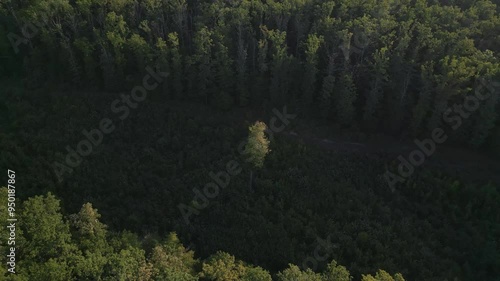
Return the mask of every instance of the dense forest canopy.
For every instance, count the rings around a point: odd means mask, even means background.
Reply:
[[[303,281],[500,280],[500,199],[498,162],[484,162],[479,172],[470,170],[467,162],[448,167],[430,160],[396,188],[388,188],[384,172],[397,170],[396,156],[386,152],[340,153],[308,141],[298,141],[284,131],[321,132],[322,138],[341,133],[362,141],[387,135],[399,140],[431,138],[437,127],[447,131],[446,145],[489,155],[494,160],[500,156],[500,1],[483,0],[286,0],[282,1],[240,0],[0,0],[0,166],[17,171],[19,273],[5,275],[6,280],[132,280]],[[111,133],[103,133],[97,145],[73,167],[65,160],[87,134],[108,129]],[[223,172],[232,176],[213,198],[202,198],[197,194]],[[7,189],[0,189],[1,215],[5,216]],[[0,245],[2,253],[9,249],[2,238]],[[327,240],[329,248],[314,252]],[[486,158],[470,158],[468,162],[480,162]],[[471,106],[477,96],[488,96]],[[8,237],[7,229],[2,228],[2,237]]]
[[[132,280],[136,281],[159,280],[185,281],[206,280],[229,281],[272,281],[270,273],[260,267],[256,267],[237,260],[230,254],[220,251],[201,261],[195,258],[193,251],[185,248],[175,233],[168,234],[166,238],[159,241],[151,238],[140,241],[137,235],[129,232],[115,233],[108,233],[107,226],[99,221],[100,213],[89,203],[84,204],[78,213],[64,217],[60,212],[59,201],[50,193],[45,196],[37,196],[24,201],[20,210],[20,232],[22,236],[17,238],[18,245],[22,248],[21,259],[17,266],[22,269],[5,279],[6,268],[2,266],[0,272],[3,280],[41,280],[45,281],[92,280]],[[352,277],[346,268],[332,261],[323,273],[316,273],[310,270],[302,271],[296,266],[291,264],[276,276],[279,281],[303,280],[330,281],[351,281]],[[399,272],[393,276],[383,270],[379,270],[374,276],[370,274],[363,275],[362,281],[405,281]],[[2,218],[5,222],[8,217],[5,208],[7,204],[7,188],[1,188],[2,202]],[[2,229],[3,238],[9,235],[7,229]]]
[[[160,91],[169,98],[202,102],[226,110],[234,106],[293,103],[312,116],[323,118],[344,126],[414,136],[422,135],[443,124],[442,115],[454,103],[462,104],[463,99],[477,88],[479,81],[488,81],[491,85],[500,78],[498,54],[500,44],[498,6],[490,1],[437,1],[415,0],[356,1],[352,0],[332,1],[293,0],[287,1],[165,1],[159,0],[137,1],[13,1],[3,0],[2,5],[3,21],[2,38],[9,38],[1,46],[5,54],[2,73],[9,75],[25,73],[29,87],[38,87],[52,82],[74,88],[103,89],[110,91],[127,91],[143,75],[147,66],[171,73]],[[478,108],[478,113],[466,120],[452,136],[452,141],[477,147],[490,147],[496,151],[500,136],[497,119],[497,99],[496,95]]]

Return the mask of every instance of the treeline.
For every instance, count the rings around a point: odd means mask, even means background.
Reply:
[[[203,260],[194,257],[194,253],[182,244],[175,233],[171,233],[164,239],[158,240],[150,236],[141,239],[136,235],[126,231],[118,233],[108,231],[106,225],[100,222],[100,213],[89,203],[84,204],[78,213],[65,216],[61,213],[59,200],[50,193],[44,196],[36,196],[17,204],[17,214],[15,244],[9,243],[2,239],[0,247],[3,256],[15,256],[15,264],[8,267],[12,270],[8,273],[5,264],[0,269],[1,280],[59,281],[84,280],[98,280],[145,281],[149,280],[178,281],[212,280],[217,281],[272,281],[271,274],[260,267],[256,267],[236,259],[230,254],[220,251]],[[346,268],[331,260],[325,272],[315,273],[309,269],[304,271],[292,264],[275,276],[274,280],[285,281],[305,280],[312,281],[352,281],[352,277]],[[380,269],[375,275],[363,275],[362,281],[405,281],[399,272],[393,276]],[[0,211],[3,222],[8,220],[7,204],[8,191],[5,187],[0,189],[1,200]],[[1,228],[0,233],[4,237],[9,237],[9,229]]]
[[[448,1],[406,0],[361,1],[347,0],[332,1],[304,0],[268,1],[248,0],[239,1],[84,0],[2,1],[3,26],[0,30],[5,63],[2,72],[10,74],[16,73],[22,63],[28,85],[35,87],[51,82],[77,88],[97,88],[112,91],[128,91],[142,78],[146,65],[171,73],[168,79],[158,91],[167,98],[203,102],[224,110],[236,106],[289,103],[300,105],[305,114],[350,128],[408,136],[428,135],[435,127],[445,126],[442,115],[455,104],[464,104],[464,97],[472,95],[482,81],[499,81],[500,22],[498,6],[490,0],[473,1],[465,0]],[[450,135],[452,141],[473,146],[499,149],[498,90],[487,100]]]

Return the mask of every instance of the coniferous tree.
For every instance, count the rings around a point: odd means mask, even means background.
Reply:
[[[244,44],[241,32],[241,28],[239,28],[238,33],[237,60],[235,61],[236,65],[236,80],[238,96],[239,105],[244,106],[248,104],[250,99],[247,82],[247,48]]]
[[[174,95],[177,99],[181,99],[183,96],[183,90],[184,92],[183,83],[184,72],[183,65],[183,60],[179,48],[179,41],[177,33],[168,33],[167,43],[168,53],[171,59],[170,75],[173,87]]]
[[[191,74],[189,83],[190,83],[192,92],[196,89],[196,91],[191,93],[194,97],[199,98],[206,103],[208,101],[209,89],[211,88],[213,80],[212,63],[212,51],[213,41],[211,37],[213,33],[207,27],[203,27],[195,34],[194,41],[194,54],[191,58]]]
[[[223,43],[223,39],[220,35],[216,36],[214,49],[215,51],[213,67],[215,74],[214,73],[215,81],[217,84],[217,88],[215,89],[214,98],[213,100],[216,107],[223,110],[227,110],[230,109],[233,103],[233,98],[230,94],[233,89],[233,72],[232,68],[233,62],[229,56],[228,49]]]
[[[378,116],[376,116],[380,101],[383,99],[383,88],[388,79],[387,67],[389,59],[386,54],[387,50],[385,47],[381,49],[376,51],[373,56],[373,62],[371,66],[372,68],[373,76],[370,86],[364,109],[363,119],[367,127],[373,130],[378,123]]]
[[[258,72],[257,77],[256,89],[254,91],[258,100],[264,97],[269,88],[268,87],[269,60],[268,55],[269,50],[269,46],[267,38],[268,34],[267,26],[260,26],[260,30],[262,37],[258,41],[257,67]]]
[[[128,39],[126,43],[131,50],[136,62],[138,72],[143,72],[145,68],[150,62],[150,47],[144,38],[143,38],[138,34],[133,34]]]
[[[441,74],[437,75],[437,87],[431,116],[427,125],[427,129],[431,131],[439,127],[443,124],[443,113],[447,110],[451,96],[467,93],[471,90],[470,85],[465,84],[473,77],[475,69],[470,63],[471,62],[469,58],[461,57],[453,57],[447,56],[440,62]]]
[[[413,110],[413,115],[410,126],[412,132],[414,136],[417,136],[422,128],[426,117],[428,115],[431,104],[432,93],[433,93],[432,73],[433,63],[429,63],[422,66],[421,69],[421,81],[422,85],[419,94],[417,103]]]
[[[169,59],[169,49],[166,41],[159,37],[155,46],[156,68],[164,72],[171,73],[171,69]],[[175,92],[173,94],[174,90],[170,85],[171,78],[169,74],[166,82],[162,82],[163,93],[168,95],[168,96],[176,98],[177,96]]]
[[[270,96],[271,101],[275,104],[281,104],[285,102],[289,88],[289,77],[290,73],[289,69],[291,60],[287,53],[286,38],[286,32],[277,30],[268,30],[268,39],[271,44],[271,57],[272,61],[271,66],[271,75]]]
[[[305,106],[309,106],[312,104],[317,82],[318,62],[318,51],[323,41],[323,37],[315,34],[309,34],[309,35],[305,44],[305,54],[306,56],[304,69],[305,73],[302,84],[302,98]]]

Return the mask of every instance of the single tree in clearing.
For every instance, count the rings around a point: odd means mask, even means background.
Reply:
[[[265,135],[265,130],[267,129],[267,125],[264,122],[258,121],[255,124],[249,127],[249,134],[247,142],[245,146],[244,154],[247,158],[246,161],[251,164],[253,169],[261,168],[263,167],[265,157],[270,151],[269,146],[270,142]],[[252,188],[253,182],[253,170],[250,170],[250,189]]]

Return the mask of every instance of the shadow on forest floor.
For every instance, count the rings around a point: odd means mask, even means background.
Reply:
[[[438,168],[457,176],[462,179],[467,180],[491,181],[500,184],[500,161],[482,153],[465,148],[443,145],[437,145],[435,153],[426,159],[423,165],[428,168]],[[320,148],[341,153],[378,154],[384,155],[389,158],[393,157],[396,162],[399,155],[406,157],[414,150],[419,149],[416,145],[408,141],[399,141],[387,136],[379,137],[375,140],[359,141],[354,142],[345,137],[330,137],[328,138],[316,137],[313,133],[307,132],[288,131],[281,134],[287,138],[309,145],[314,145]]]

